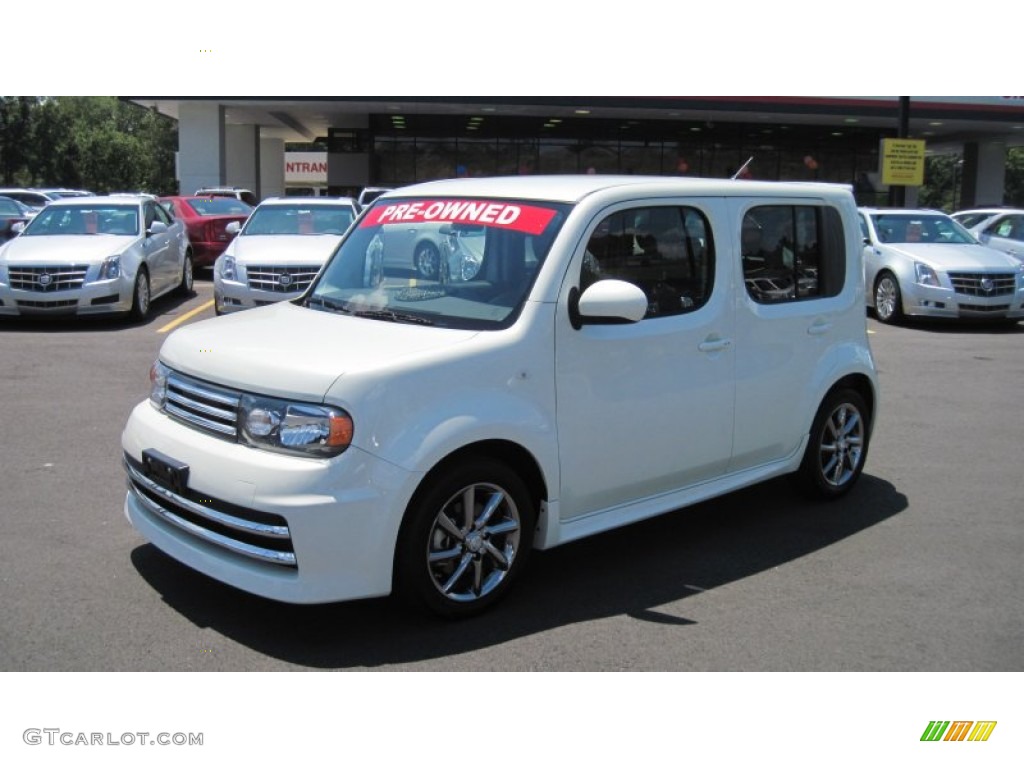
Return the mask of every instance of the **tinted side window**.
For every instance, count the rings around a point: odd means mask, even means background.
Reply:
[[[987,233],[1002,237],[1020,240],[1024,240],[1024,217],[1018,216],[1008,216],[1000,219],[988,228]]]
[[[580,291],[599,280],[618,279],[633,283],[642,289],[648,298],[647,318],[676,315],[695,310],[706,303],[711,293],[714,271],[714,250],[710,227],[704,215],[696,209],[687,207],[645,207],[616,212],[600,222],[588,242],[580,278]]]
[[[840,216],[835,209],[824,206],[763,206],[753,208],[744,216],[741,234],[741,251],[746,290],[751,298],[760,303],[774,303],[834,296],[841,292],[845,278],[846,262],[845,243]]]

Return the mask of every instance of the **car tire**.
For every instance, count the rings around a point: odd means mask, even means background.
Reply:
[[[445,618],[463,618],[480,613],[504,596],[523,566],[532,547],[535,517],[533,500],[522,479],[504,463],[486,457],[450,465],[428,480],[411,502],[398,538],[394,567],[396,591],[415,605]],[[469,521],[464,510],[468,503],[473,507]]]
[[[146,320],[149,314],[151,299],[150,285],[147,271],[144,268],[140,267],[137,273],[133,289],[133,293],[132,306],[129,313],[132,320],[141,322]]]
[[[182,276],[177,291],[179,295],[187,298],[194,295],[194,267],[192,258],[190,253],[187,253],[183,259]]]
[[[880,322],[888,324],[897,324],[903,320],[902,296],[897,277],[889,271],[884,271],[879,275],[874,287],[874,298],[875,316]]]
[[[440,253],[438,248],[432,243],[428,241],[422,241],[416,246],[413,257],[415,270],[420,277],[431,280],[437,280],[439,275],[440,259]]]
[[[820,498],[838,498],[850,490],[861,474],[867,455],[870,433],[870,413],[862,396],[856,390],[844,388],[831,392],[822,403],[815,417],[810,432],[810,437],[798,475],[801,485],[808,494]]]

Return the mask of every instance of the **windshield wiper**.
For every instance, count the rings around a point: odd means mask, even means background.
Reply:
[[[333,311],[351,315],[351,311],[346,307],[344,303],[318,296],[311,296],[305,301],[305,306],[311,308],[318,306],[329,311]]]
[[[427,318],[415,314],[399,312],[392,310],[364,310],[352,312],[355,316],[401,323],[406,323],[433,326],[435,322]]]

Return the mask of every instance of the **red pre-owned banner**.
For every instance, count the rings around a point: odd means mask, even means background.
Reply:
[[[371,211],[361,222],[361,227],[366,227],[390,224],[427,223],[450,223],[486,225],[518,231],[533,235],[540,235],[556,213],[553,209],[504,201],[448,200],[421,200],[413,202],[379,206]]]

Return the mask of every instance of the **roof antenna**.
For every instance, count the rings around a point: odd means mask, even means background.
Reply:
[[[750,164],[753,160],[755,156],[750,156],[746,162],[741,166],[731,178],[731,180],[737,179]]]

